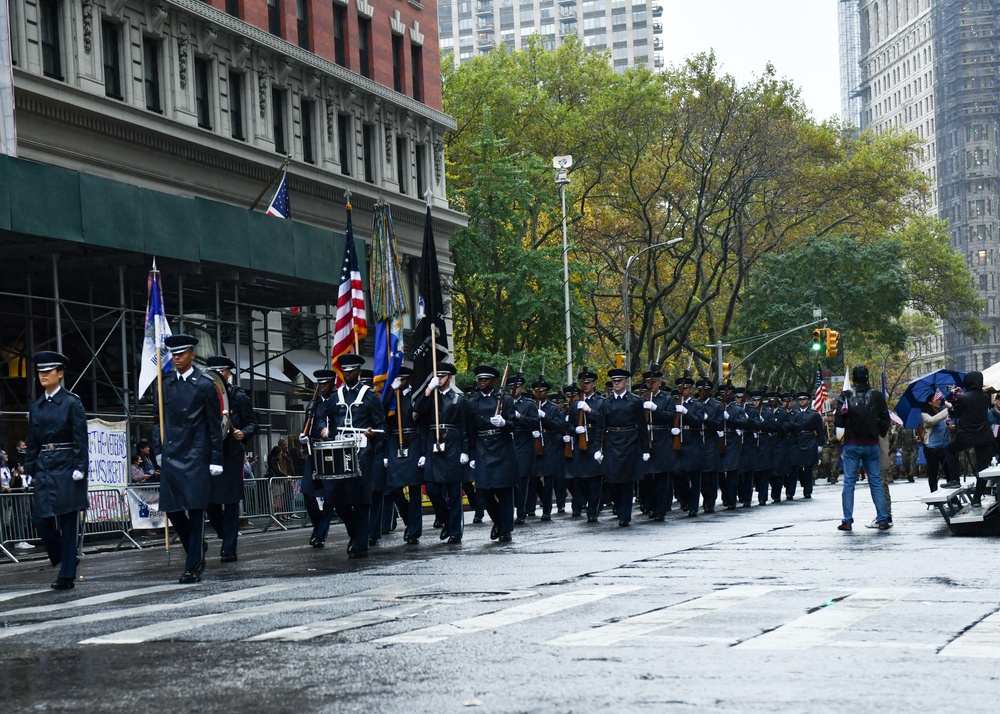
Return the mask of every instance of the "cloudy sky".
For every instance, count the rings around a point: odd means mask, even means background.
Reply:
[[[745,83],[761,72],[768,61],[773,64],[779,76],[788,78],[801,88],[803,99],[817,120],[840,114],[838,73],[837,0],[659,0],[664,6],[664,58],[668,64],[675,64],[698,52],[714,50],[723,70]]]

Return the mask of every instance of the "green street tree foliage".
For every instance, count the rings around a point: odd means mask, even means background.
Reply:
[[[572,37],[560,48],[546,52],[538,40],[509,56],[502,48],[454,68],[447,58],[443,64],[445,110],[457,119],[458,129],[448,136],[448,180],[458,208],[470,214],[470,228],[454,238],[456,343],[469,354],[515,355],[525,349],[546,348],[556,354],[563,341],[561,210],[550,158],[567,153],[575,158],[567,191],[575,363],[610,364],[623,347],[625,329],[621,299],[624,269],[630,255],[678,237],[682,241],[668,248],[650,248],[630,269],[631,368],[642,368],[659,353],[668,370],[682,369],[691,361],[706,373],[714,354],[704,345],[733,336],[746,293],[763,260],[819,241],[849,236],[863,246],[895,255],[902,263],[903,302],[918,312],[939,311],[974,331],[975,292],[960,291],[946,310],[928,275],[949,275],[951,287],[973,286],[961,260],[948,252],[942,227],[923,218],[928,180],[911,166],[920,141],[913,134],[852,135],[834,122],[816,123],[802,104],[797,89],[766,66],[757,80],[742,87],[719,70],[712,54],[696,56],[664,74],[632,69],[620,75],[610,69],[605,55],[590,54]],[[893,328],[864,333],[897,347],[906,336],[900,322]]]

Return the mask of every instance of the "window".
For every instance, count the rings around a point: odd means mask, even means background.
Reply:
[[[106,96],[117,99],[122,99],[120,49],[120,29],[118,25],[105,20],[101,22],[102,28],[103,62]]]
[[[281,20],[280,15],[279,0],[268,0],[268,30],[272,35],[281,36]]]
[[[987,265],[987,250],[978,250],[977,253],[977,261],[976,261],[978,265]]]
[[[363,145],[364,180],[369,183],[376,183],[376,149],[377,145],[376,136],[376,127],[372,124],[363,124]]]
[[[301,120],[303,159],[306,163],[315,164],[316,158],[314,144],[314,128],[315,102],[304,98],[301,102]]]
[[[283,155],[287,153],[287,145],[285,133],[285,92],[281,89],[276,87],[272,87],[271,97],[275,152]]]
[[[307,0],[296,0],[297,31],[298,37],[298,45],[304,49],[309,50],[310,46],[308,24],[308,11]]]
[[[404,70],[403,63],[403,36],[392,34],[392,55],[393,77],[393,87],[395,91],[403,93],[403,82],[402,78]]]
[[[211,118],[210,87],[209,74],[209,59],[196,57],[194,61],[194,71],[196,110],[198,127],[212,129]]]
[[[151,111],[162,113],[162,96],[160,72],[160,42],[150,37],[143,37],[143,70],[146,108]]]
[[[399,185],[399,193],[404,194],[409,193],[410,189],[409,162],[407,139],[402,136],[396,136],[396,152],[397,174]]]
[[[236,71],[229,71],[229,106],[231,130],[231,135],[234,139],[245,140],[244,115],[243,102],[244,102],[243,79],[242,74]]]
[[[342,174],[349,176],[352,174],[351,167],[351,147],[353,143],[353,138],[351,124],[352,115],[346,114],[338,114],[338,130],[339,160]]]
[[[411,58],[412,88],[413,98],[417,101],[423,101],[422,80],[423,75],[422,60],[422,47],[418,45],[411,45]]]
[[[980,290],[984,291],[988,290],[988,276],[984,274],[979,276],[979,286]]]
[[[423,199],[427,190],[427,179],[429,166],[428,157],[428,144],[418,144],[416,148],[416,171],[417,197]]]
[[[60,17],[60,5],[58,0],[39,0],[39,16],[40,38],[43,74],[48,77],[62,80],[61,54]]]
[[[240,17],[239,10],[239,0],[226,0],[225,5],[225,9],[226,13],[238,18]]]
[[[334,59],[336,64],[340,66],[346,66],[345,51],[345,43],[346,39],[345,34],[345,8],[334,1],[333,8],[333,27],[334,49]]]
[[[371,20],[366,18],[358,17],[358,48],[359,54],[360,74],[367,78],[371,78]]]

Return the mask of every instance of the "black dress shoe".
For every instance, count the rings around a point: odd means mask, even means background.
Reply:
[[[588,516],[587,519],[587,523],[595,523],[599,522],[597,517],[592,517]]]
[[[314,542],[311,542],[312,547],[319,549],[320,548],[324,548],[325,546],[325,540],[315,539]]]
[[[462,537],[460,536],[452,536],[448,538],[448,544],[460,544],[462,541]]]
[[[370,547],[374,547],[378,546],[379,542],[379,539],[369,539],[369,545]]]
[[[237,562],[238,558],[237,554],[226,554],[222,555],[220,561],[223,563],[233,562]]]
[[[441,528],[439,535],[439,539],[443,541],[444,540],[445,540],[449,537],[448,533],[448,529],[447,526],[445,526]]]
[[[407,536],[404,538],[404,542],[409,545],[419,545],[419,537],[411,536]]]
[[[444,524],[437,519],[433,522],[433,528],[441,528]]]
[[[366,550],[364,551],[353,551],[348,554],[349,559],[363,559],[368,557],[368,551]]]
[[[664,522],[665,520],[665,516],[663,515],[655,515],[652,519],[656,522]]]
[[[736,510],[736,505],[732,505],[732,504],[726,506],[726,510],[727,510],[731,511]]]
[[[551,521],[551,515],[549,514],[544,514],[540,517],[540,521]]]
[[[473,518],[473,524],[480,524],[483,522],[483,518],[478,516]]]
[[[55,590],[67,590],[72,589],[76,586],[73,578],[65,578],[57,577],[55,581],[49,586]]]
[[[560,514],[565,514],[565,507],[560,507],[557,509],[557,513]]]
[[[185,570],[179,580],[179,584],[192,584],[200,582],[200,575],[190,570]]]
[[[812,498],[811,494],[806,494],[802,497],[805,499],[810,499]]]
[[[199,563],[193,568],[191,572],[192,572],[200,578],[200,575],[204,572],[206,565],[206,560],[203,558],[200,563]]]
[[[523,517],[519,517],[515,519],[514,524],[517,525],[523,525],[525,524],[525,520]]]
[[[574,512],[571,514],[571,518],[580,518],[582,517],[582,513],[578,512]]]
[[[750,503],[752,502],[744,502],[742,505],[743,508],[750,508],[752,504]]]
[[[353,551],[354,547],[354,540],[350,539],[347,545],[347,547],[346,552],[349,554]]]
[[[500,536],[499,528],[498,525],[494,524],[491,530],[490,535],[490,540],[497,540]]]
[[[512,541],[512,536],[510,532],[499,535],[499,542],[506,543]]]
[[[618,524],[619,527],[629,527],[630,525],[630,521],[624,520],[620,520]]]
[[[691,511],[689,512],[688,513],[688,517],[696,517],[698,516],[698,512],[696,511]]]

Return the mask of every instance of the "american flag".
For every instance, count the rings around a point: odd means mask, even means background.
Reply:
[[[345,245],[337,302],[335,329],[332,357],[335,364],[340,355],[353,351],[356,342],[367,336],[367,325],[364,292],[356,254],[353,234],[351,205],[347,203],[347,221]]]
[[[813,409],[821,413],[824,412],[829,399],[827,390],[822,378],[822,370],[818,368],[817,373],[815,394],[811,405]]]
[[[290,204],[288,191],[287,170],[283,172],[281,180],[277,189],[266,212],[267,214],[281,218],[290,219]]]

